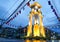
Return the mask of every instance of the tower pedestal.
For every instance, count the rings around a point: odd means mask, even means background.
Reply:
[[[40,36],[40,32],[39,25],[38,24],[34,24],[33,32],[33,36],[36,37],[36,36]]]

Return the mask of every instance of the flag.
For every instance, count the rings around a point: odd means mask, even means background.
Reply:
[[[18,16],[18,13],[17,14]]]
[[[51,9],[53,9],[53,6],[51,4]]]
[[[36,0],[32,0],[34,1]]]
[[[27,6],[30,6],[30,3],[28,1]]]
[[[21,11],[18,12],[21,14]]]
[[[51,5],[51,3],[52,2],[48,1],[48,4]]]
[[[53,12],[55,12],[55,9],[53,9]]]

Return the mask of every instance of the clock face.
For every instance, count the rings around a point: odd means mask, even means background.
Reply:
[[[39,17],[38,14],[35,14],[34,17],[36,19],[40,18]]]

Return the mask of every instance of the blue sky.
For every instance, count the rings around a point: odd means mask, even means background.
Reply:
[[[41,7],[42,14],[44,17],[43,18],[43,22],[44,26],[54,25],[55,24],[59,23],[59,22],[56,17],[52,11],[52,9],[51,9],[49,4],[48,6],[48,0],[37,0],[33,1],[30,1],[30,5],[31,4],[35,2],[39,2],[37,3],[41,4],[42,8]],[[0,0],[0,18],[3,19],[5,19],[6,20],[12,13],[19,5],[23,0]],[[28,16],[29,18],[29,13],[31,10],[31,8],[30,7],[26,5],[24,8],[26,9],[22,10],[24,9],[21,9],[21,15],[19,12],[19,14],[16,18],[9,22],[11,23],[8,23],[17,27],[13,27],[16,28],[20,26],[24,27],[24,26],[28,25],[29,20]],[[51,1],[58,14],[60,17],[60,7],[59,5],[60,3],[59,4],[60,0],[53,0],[55,4],[55,6],[52,1],[52,0]],[[14,26],[10,26],[6,24],[2,25],[5,27],[12,27]],[[1,23],[1,20],[0,21]]]

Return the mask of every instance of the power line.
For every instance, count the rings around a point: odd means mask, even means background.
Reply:
[[[11,10],[12,8],[16,3],[17,2],[19,1],[15,1],[15,3],[9,8],[10,9],[6,11],[8,12],[5,13],[6,14],[9,12],[7,11]],[[3,15],[5,16],[7,15]]]
[[[9,20],[9,22],[10,22],[9,18],[14,14],[15,14],[20,10],[27,4],[27,2],[29,2],[30,0],[27,1],[27,0],[23,0],[23,2],[21,2],[21,4],[17,8],[6,20],[2,25],[7,22],[7,20]],[[25,1],[26,1],[26,2]],[[24,2],[25,2],[25,3]],[[24,4],[24,5],[23,5]]]

